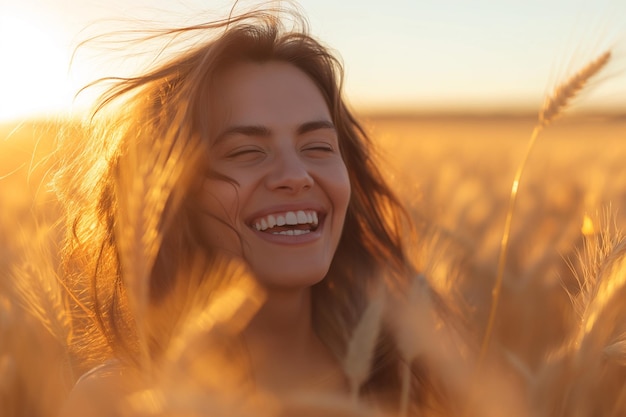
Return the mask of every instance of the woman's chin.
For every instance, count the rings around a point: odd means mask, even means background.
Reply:
[[[269,291],[290,291],[309,288],[323,280],[327,272],[328,268],[321,270],[312,270],[302,271],[302,267],[295,270],[283,269],[280,273],[264,274],[256,274],[256,278],[259,284]]]

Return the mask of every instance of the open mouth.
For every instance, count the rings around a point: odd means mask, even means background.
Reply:
[[[319,227],[321,214],[314,210],[300,210],[296,211],[290,211],[279,213],[275,213],[254,219],[251,223],[251,227],[260,232],[279,235],[297,236],[313,232]]]

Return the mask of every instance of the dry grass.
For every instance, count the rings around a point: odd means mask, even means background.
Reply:
[[[556,87],[553,93],[547,96],[543,106],[539,112],[538,121],[532,132],[525,152],[519,164],[513,179],[505,221],[504,229],[502,233],[496,278],[492,291],[492,301],[480,355],[479,362],[483,362],[488,349],[496,317],[508,251],[508,243],[510,235],[512,221],[515,211],[519,186],[527,161],[541,131],[546,127],[566,109],[568,105],[583,89],[608,63],[611,57],[611,51],[609,50],[590,62]]]
[[[367,380],[371,372],[371,367],[383,317],[384,305],[384,294],[379,290],[376,298],[372,299],[368,305],[354,330],[348,345],[346,357],[343,367],[349,382],[350,386],[351,395],[355,403],[358,401],[360,389]]]
[[[466,416],[532,415],[537,416],[617,416],[626,414],[626,323],[622,299],[626,296],[625,245],[619,231],[626,226],[626,214],[620,209],[626,201],[626,149],[622,142],[626,134],[626,121],[613,118],[569,118],[547,130],[528,162],[510,235],[507,264],[503,274],[501,300],[487,357],[489,365],[479,375],[472,371],[477,357],[462,349],[431,312],[422,291],[409,296],[421,300],[397,306],[397,339],[407,360],[420,355],[447,381],[452,391],[466,402]],[[367,123],[388,154],[389,173],[422,230],[426,278],[447,300],[454,300],[463,311],[472,332],[480,337],[486,328],[511,180],[535,118],[399,118],[369,117]],[[51,194],[42,186],[53,127],[35,123],[24,125],[1,143],[2,169],[0,200],[6,216],[0,226],[0,289],[0,404],[4,416],[54,416],[76,378],[65,344],[68,330],[64,293],[56,281],[57,229],[46,226],[59,216]],[[223,365],[233,352],[196,335],[232,330],[232,313],[248,316],[260,301],[225,289],[230,307],[238,306],[217,325],[202,319],[207,309],[188,312],[198,318],[173,334],[167,364],[157,377],[158,383],[128,399],[130,415],[378,415],[378,411],[335,398],[293,398],[280,406],[273,398],[247,398],[236,370]],[[354,352],[362,351],[348,358],[346,367],[355,370],[354,385],[358,388],[368,367],[368,337],[374,334],[380,314],[374,302],[360,329],[355,332]],[[220,307],[218,296],[211,308]],[[220,367],[220,373],[205,371]],[[587,218],[585,233],[580,229]]]

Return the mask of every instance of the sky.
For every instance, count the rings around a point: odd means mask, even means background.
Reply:
[[[582,108],[626,111],[626,0],[301,0],[299,4],[309,19],[312,33],[339,53],[345,65],[347,100],[357,110],[373,111],[502,113],[537,109],[550,89],[610,46],[614,52],[611,64],[578,104]],[[76,111],[94,98],[86,95],[73,98],[80,87],[100,76],[113,75],[121,64],[103,55],[78,54],[70,68],[70,58],[78,43],[94,33],[104,33],[117,26],[111,22],[151,20],[173,25],[202,20],[207,9],[226,11],[232,2],[219,0],[0,0],[0,121],[34,114]]]

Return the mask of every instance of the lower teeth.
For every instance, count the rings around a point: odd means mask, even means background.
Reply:
[[[310,233],[310,230],[301,230],[297,229],[295,230],[288,230],[276,232],[272,232],[272,234],[277,235],[286,235],[293,236],[300,235],[308,233]]]

